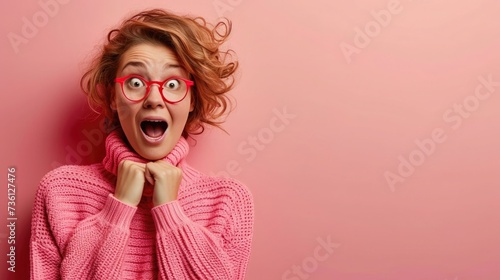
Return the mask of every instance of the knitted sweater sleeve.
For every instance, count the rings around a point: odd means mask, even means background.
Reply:
[[[227,279],[244,279],[247,264],[249,260],[253,226],[253,201],[251,195],[244,186],[233,180],[218,181],[218,189],[223,191],[217,195],[219,199],[211,201],[215,210],[211,213],[224,221],[221,232],[212,231],[191,219],[184,211],[179,199],[153,208],[152,212],[157,232],[157,254],[161,279],[216,279],[220,280]],[[201,199],[192,203],[199,205],[208,202]],[[207,213],[193,213],[202,216]]]
[[[130,225],[136,209],[121,202],[109,194],[102,211],[81,221],[77,226],[73,235],[67,245],[61,265],[61,274],[63,278],[74,279],[85,279],[89,278],[96,279],[121,279],[123,268],[122,266],[128,241],[130,234]]]
[[[120,279],[124,254],[129,236],[129,227],[136,208],[124,204],[117,200],[110,194],[105,200],[104,205],[99,206],[103,208],[95,214],[83,219],[72,226],[66,226],[72,223],[71,211],[64,209],[64,199],[61,200],[60,194],[51,192],[51,188],[45,185],[46,181],[42,181],[37,193],[33,210],[30,246],[31,272],[31,279]],[[67,230],[57,230],[61,228],[70,228]]]
[[[49,223],[49,219],[47,213],[47,205],[45,204],[46,188],[42,182],[38,189],[35,199],[34,206],[32,212],[32,222],[30,242],[30,266],[31,279],[60,279],[59,267],[62,257],[56,243],[55,237],[52,232]]]

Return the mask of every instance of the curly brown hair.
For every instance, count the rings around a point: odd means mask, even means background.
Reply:
[[[88,97],[89,105],[98,112],[103,113],[107,120],[108,126],[119,126],[117,113],[110,108],[111,101],[114,97],[113,88],[119,62],[122,54],[132,46],[143,43],[159,43],[173,50],[181,64],[195,83],[192,92],[194,109],[189,115],[183,133],[184,137],[194,134],[199,134],[203,132],[206,124],[215,126],[220,128],[222,121],[218,119],[231,109],[231,103],[226,94],[234,86],[234,74],[238,66],[238,61],[233,60],[233,50],[221,51],[220,47],[227,39],[231,31],[231,22],[226,19],[221,20],[214,26],[209,24],[201,17],[180,16],[160,9],[153,9],[138,13],[127,19],[117,28],[110,31],[107,37],[107,41],[92,62],[88,70],[81,79],[81,87]]]

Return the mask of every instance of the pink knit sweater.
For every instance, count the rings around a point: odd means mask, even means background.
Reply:
[[[30,248],[31,260],[31,279],[229,279],[243,279],[250,254],[253,225],[253,203],[251,195],[245,186],[235,180],[207,176],[190,167],[184,159],[189,150],[188,142],[183,137],[165,159],[183,170],[183,176],[177,200],[154,207],[152,203],[152,186],[147,184],[140,204],[136,207],[131,207],[114,198],[117,166],[124,159],[145,162],[123,142],[121,132],[114,131],[106,138],[106,155],[102,163],[85,166],[62,166],[48,173],[41,181],[36,196],[33,212]]]

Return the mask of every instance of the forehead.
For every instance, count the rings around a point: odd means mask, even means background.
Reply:
[[[142,43],[133,46],[123,53],[120,59],[119,68],[118,70],[120,71],[129,66],[148,68],[167,68],[171,66],[179,66],[176,54],[169,48],[163,45],[150,43]],[[134,62],[136,63],[129,63]]]

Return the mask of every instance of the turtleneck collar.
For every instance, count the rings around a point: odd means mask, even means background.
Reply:
[[[143,163],[149,162],[150,160],[145,159],[132,150],[128,144],[124,142],[125,137],[123,133],[119,128],[110,133],[106,139],[105,145],[106,149],[106,155],[103,160],[103,165],[106,170],[116,175],[119,163],[123,160],[130,160]],[[182,159],[183,160],[189,151],[189,145],[187,141],[184,137],[180,137],[178,142],[167,156],[162,159],[167,161],[176,167]]]

